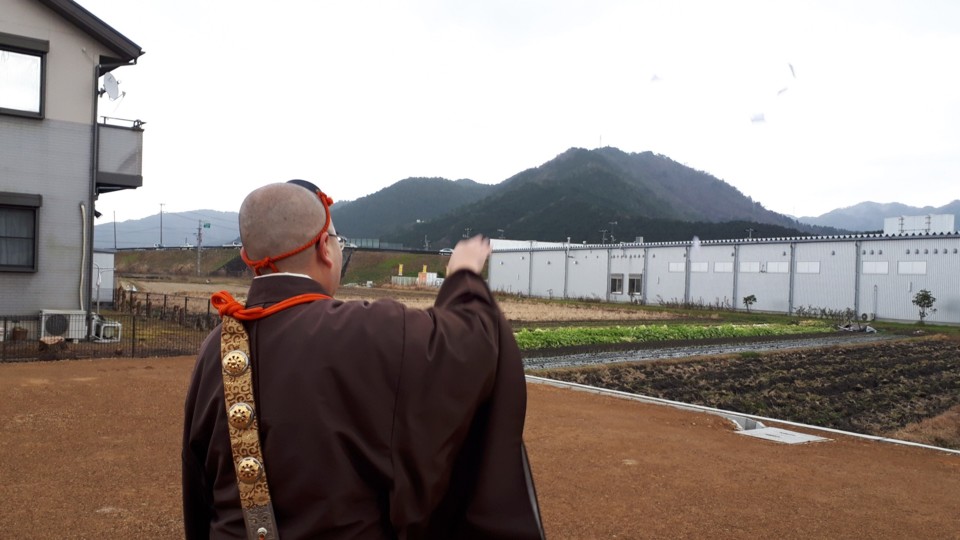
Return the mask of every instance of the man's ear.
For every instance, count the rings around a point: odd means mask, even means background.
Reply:
[[[315,255],[318,261],[321,265],[332,269],[334,262],[330,252],[329,241],[329,234],[325,231],[321,236],[318,247]]]

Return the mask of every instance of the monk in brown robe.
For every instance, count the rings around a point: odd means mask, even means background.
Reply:
[[[287,539],[326,538],[517,538],[544,538],[537,501],[522,439],[526,402],[525,383],[519,351],[510,328],[480,274],[490,251],[489,242],[475,238],[459,242],[450,258],[446,278],[431,309],[417,311],[392,300],[344,302],[330,298],[304,302],[243,324],[249,336],[253,389],[263,459],[279,538]],[[338,290],[342,260],[340,240],[329,218],[329,199],[303,183],[271,184],[249,194],[240,210],[240,229],[245,259],[261,274],[252,281],[245,308],[254,310],[306,295],[332,297]],[[184,523],[187,538],[247,538],[227,427],[218,326],[202,345],[186,400],[182,456]]]

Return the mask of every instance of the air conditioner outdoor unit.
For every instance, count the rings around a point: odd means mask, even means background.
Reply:
[[[87,336],[86,312],[82,310],[41,310],[40,338],[49,337],[62,337],[67,340],[84,340]]]

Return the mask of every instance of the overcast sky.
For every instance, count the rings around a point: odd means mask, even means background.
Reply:
[[[100,197],[101,223],[156,214],[205,208],[236,211],[247,192],[267,183],[301,177],[317,183],[336,200],[356,199],[411,176],[466,178],[491,185],[551,159],[571,147],[613,146],[627,152],[653,151],[722,179],[771,210],[796,216],[816,215],[865,201],[941,206],[960,197],[960,2],[924,0],[884,1],[663,1],[563,0],[405,1],[79,0],[82,5],[146,50],[138,65],[115,70],[123,98],[101,98],[100,115],[145,120],[143,188]]]

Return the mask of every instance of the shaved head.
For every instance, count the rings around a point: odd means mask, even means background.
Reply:
[[[319,233],[326,220],[325,210],[317,195],[299,185],[287,183],[276,183],[259,188],[246,197],[240,209],[239,220],[241,239],[248,258],[258,260],[269,256],[274,257],[295,249],[310,241]],[[305,258],[310,257],[311,249],[276,263],[281,270],[296,271]]]

